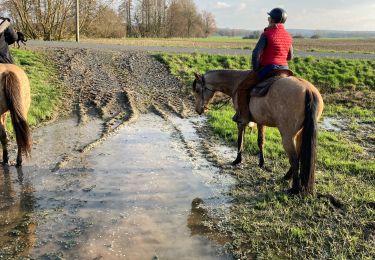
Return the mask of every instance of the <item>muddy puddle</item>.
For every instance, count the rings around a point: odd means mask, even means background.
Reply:
[[[142,115],[135,124],[124,128],[101,144],[86,153],[76,152],[83,146],[99,137],[101,129],[101,120],[93,120],[89,123],[78,127],[75,119],[58,122],[37,130],[34,134],[35,147],[32,159],[23,166],[22,171],[12,167],[0,169],[0,260],[20,256],[42,259],[232,259],[225,249],[227,240],[224,234],[208,228],[215,223],[215,214],[219,215],[228,210],[229,198],[223,195],[234,183],[230,177],[220,174],[219,170],[206,160],[200,146],[201,141],[195,130],[195,125],[200,124],[200,119],[187,119],[172,118],[165,120],[153,114]]]
[[[342,120],[337,119],[329,117],[324,117],[321,122],[321,128],[324,130],[332,132],[339,132],[343,129],[338,126],[343,124]]]

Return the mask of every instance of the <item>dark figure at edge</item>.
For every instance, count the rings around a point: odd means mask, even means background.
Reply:
[[[6,29],[0,32],[0,63],[14,64],[14,62],[9,50],[9,45],[13,44],[17,39],[17,34],[12,25],[10,23],[6,28]],[[0,24],[4,22],[9,24],[10,20],[11,19],[7,18],[0,17]]]

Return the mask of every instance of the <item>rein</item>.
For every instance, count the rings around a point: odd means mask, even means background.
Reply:
[[[228,97],[219,107],[218,105],[218,109],[220,109],[226,105],[230,102],[232,98],[230,97]]]
[[[215,90],[213,90],[209,88],[206,86],[206,82],[204,76],[202,77],[202,81],[203,85],[202,83],[201,101],[203,101],[200,103],[204,104],[204,91],[207,90],[214,93],[217,91]],[[231,99],[231,97],[228,97],[225,101],[224,103],[223,103],[218,107],[219,109],[223,107],[228,104]]]
[[[205,108],[204,95],[204,91],[207,90],[213,93],[217,91],[211,89],[206,86],[206,81],[203,75],[202,77],[202,84],[201,99],[201,103],[203,108]]]

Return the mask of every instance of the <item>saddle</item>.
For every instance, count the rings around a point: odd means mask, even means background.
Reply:
[[[266,78],[251,89],[250,94],[251,97],[261,97],[265,96],[268,92],[271,86],[277,81],[283,78],[287,77],[294,76],[294,74],[291,70],[287,69],[278,69],[270,72],[266,77]]]

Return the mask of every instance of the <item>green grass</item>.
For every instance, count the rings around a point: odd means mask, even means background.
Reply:
[[[305,79],[311,82],[319,88],[323,92],[332,92],[345,89],[368,89],[375,90],[375,61],[357,60],[333,59],[322,59],[311,57],[305,58],[295,58],[290,64],[290,69],[294,71],[296,75]]]
[[[274,128],[267,128],[266,133],[265,156],[267,167],[271,172],[257,168],[257,135],[248,131],[245,136],[245,154],[251,155],[246,161],[243,169],[234,169],[229,171],[239,182],[228,192],[234,200],[229,213],[226,217],[226,223],[232,231],[232,243],[236,257],[243,259],[253,258],[266,259],[373,259],[375,255],[374,207],[375,201],[375,161],[373,155],[360,144],[355,142],[345,133],[319,131],[318,140],[318,155],[316,183],[317,192],[331,195],[343,202],[345,208],[339,209],[334,207],[327,198],[290,196],[285,193],[290,184],[280,179],[290,167],[287,156],[281,144],[281,138],[278,130]],[[330,96],[323,115],[335,118],[340,117],[354,119],[348,127],[351,132],[360,131],[362,122],[369,123],[374,122],[374,110],[373,101],[367,97],[374,93],[374,61],[354,61],[335,59],[302,58],[294,60],[291,66],[299,76],[309,79],[323,92]],[[208,55],[172,55],[160,54],[158,58],[167,64],[172,73],[184,81],[190,89],[194,71],[202,73],[214,69],[250,69],[249,57]],[[234,113],[232,106],[211,106],[208,115],[208,123],[213,134],[219,137],[229,145],[236,147],[237,128],[231,119]],[[361,103],[361,98],[354,102],[339,94],[344,90],[346,95],[354,90],[361,90],[367,100]],[[374,134],[370,134],[367,138],[375,140]]]
[[[356,119],[362,122],[363,123],[375,123],[375,113],[374,109],[369,108],[365,108],[356,106],[352,107],[348,107],[343,105],[337,104],[326,104],[324,110],[324,116],[333,117],[341,117],[345,118]]]
[[[375,90],[375,61],[335,59],[322,59],[311,57],[305,58],[296,58],[290,63],[290,67],[296,74],[296,76],[304,78],[308,80],[318,87],[321,92],[326,93],[331,93],[340,90],[355,90],[353,89],[362,90],[366,89]],[[204,74],[209,70],[218,69],[250,69],[250,57],[244,56],[224,55],[192,54],[157,54],[157,58],[167,64],[171,72],[187,84],[190,85],[193,79],[192,75],[195,71]]]
[[[219,55],[197,54],[156,54],[155,57],[166,64],[171,72],[188,85],[192,84],[194,72],[197,72],[203,74],[209,70],[220,69],[242,69],[244,70],[250,68],[249,58],[244,56],[226,55]]]
[[[28,116],[28,121],[31,126],[35,126],[44,121],[46,121],[54,117],[56,110],[62,102],[61,99],[63,92],[63,88],[56,83],[56,70],[52,62],[48,62],[48,60],[43,53],[25,50],[12,49],[12,54],[15,60],[15,63],[24,69],[30,81],[31,95],[31,104]],[[10,120],[7,124],[10,125]]]

